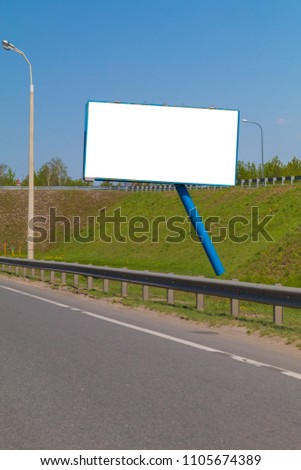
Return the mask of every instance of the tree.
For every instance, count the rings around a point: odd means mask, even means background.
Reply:
[[[64,185],[68,178],[67,167],[60,158],[52,158],[50,161],[43,164],[37,173],[37,185],[42,186],[60,186]]]
[[[275,156],[269,161],[264,165],[264,173],[265,177],[277,177],[284,176],[285,169],[283,164],[280,160],[278,156]]]
[[[81,179],[74,179],[69,176],[67,172],[67,167],[60,158],[53,158],[48,162],[44,163],[37,172],[34,173],[34,185],[37,186],[89,186],[92,184],[89,182],[85,182]],[[22,180],[22,186],[28,186],[28,175]]]
[[[29,182],[29,178],[27,174],[26,177],[24,177],[21,183],[22,186],[28,186]],[[34,172],[34,184],[35,186],[39,186],[39,182],[38,177],[36,172]]]
[[[65,182],[65,186],[90,186],[93,184],[90,182],[86,182],[82,179],[72,179],[72,178],[68,176]]]
[[[12,186],[16,185],[16,174],[10,167],[3,163],[1,163],[0,166],[0,186]]]
[[[51,166],[48,164],[50,163],[46,163],[42,165],[37,174],[37,184],[40,186],[51,186],[51,181],[52,173]]]
[[[2,163],[0,165],[0,178],[2,178],[2,177],[5,173],[6,172],[8,167],[7,166],[6,164]]]
[[[242,179],[246,180],[247,179],[259,178],[259,171],[254,162],[250,163],[251,162],[244,162],[239,160],[238,162],[237,169],[237,179],[241,180]]]
[[[291,161],[289,161],[285,167],[285,176],[300,176],[301,174],[301,160],[294,156]]]
[[[102,180],[100,184],[100,186],[108,187],[113,185],[114,182],[112,181],[106,180]]]

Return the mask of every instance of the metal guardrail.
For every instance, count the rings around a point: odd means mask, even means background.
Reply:
[[[148,192],[175,191],[175,185],[171,184],[151,184],[137,185],[113,184],[115,185],[102,186],[92,186],[35,186],[34,190],[76,190],[91,191],[89,190],[98,191],[114,191],[137,192]],[[264,178],[244,179],[236,181],[236,187],[249,188],[259,187],[278,184],[284,185],[287,184],[293,184],[297,181],[301,181],[301,175],[299,176],[292,176],[274,177]],[[189,184],[185,186],[189,189],[219,189],[224,187],[222,186],[213,186]],[[0,186],[0,190],[27,190],[28,186]]]
[[[108,280],[120,281],[122,285],[122,296],[127,296],[127,283],[143,285],[143,299],[148,300],[148,287],[167,288],[167,300],[169,304],[174,304],[174,291],[194,292],[197,296],[197,308],[203,311],[204,301],[204,295],[222,297],[230,299],[231,312],[233,316],[239,316],[239,301],[243,300],[272,305],[274,309],[274,322],[281,325],[283,321],[283,307],[301,308],[301,288],[286,287],[279,285],[270,285],[250,283],[231,280],[212,279],[201,277],[159,273],[154,272],[112,268],[108,267],[61,262],[15,258],[0,257],[3,272],[9,266],[37,269],[41,272],[41,280],[44,280],[44,271],[63,273],[65,279],[66,274],[81,275],[88,278],[88,288],[92,288],[92,278],[100,278],[104,280],[104,291],[108,291]],[[54,283],[54,275],[50,278]],[[78,278],[73,284],[78,284]]]
[[[258,178],[248,179],[242,179],[237,181],[235,185],[242,187],[253,187],[266,186],[271,184],[274,185],[278,183],[282,184],[280,185],[285,185],[286,183],[293,184],[297,181],[301,181],[301,176],[283,176],[279,177]]]

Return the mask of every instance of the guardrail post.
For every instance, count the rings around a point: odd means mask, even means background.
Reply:
[[[127,286],[128,286],[127,282],[122,281],[121,284],[121,293],[122,297],[127,297]]]
[[[231,315],[234,317],[238,317],[240,312],[240,301],[237,299],[230,299],[230,307]],[[239,280],[237,279],[233,279],[233,281],[237,282]]]
[[[40,281],[42,281],[43,282],[45,278],[45,271],[46,270],[42,269],[40,271]]]
[[[197,293],[196,296],[196,309],[199,311],[204,311],[204,294],[200,293]],[[198,276],[201,278],[204,278],[204,276],[202,275]]]
[[[283,306],[274,305],[273,308],[273,322],[277,325],[283,325]],[[283,284],[274,284],[277,286],[281,286]]]
[[[103,291],[104,293],[108,293],[109,291],[109,280],[107,279],[103,279]]]
[[[240,312],[240,303],[238,299],[230,299],[230,303],[231,315],[234,317],[238,317]]]
[[[51,284],[55,284],[55,271],[50,271],[50,282]]]
[[[174,290],[172,289],[167,289],[167,301],[168,305],[174,305]]]
[[[143,301],[148,301],[149,299],[149,286],[145,285],[143,285],[142,290],[142,297]]]
[[[62,285],[66,285],[66,274],[67,273],[63,272],[61,274],[61,283]]]
[[[31,277],[33,277],[34,279],[35,275],[35,268],[32,268],[31,273]]]
[[[274,304],[273,309],[273,322],[277,325],[283,325],[283,307],[281,306],[275,306]]]
[[[17,277],[19,274],[19,268],[17,265],[15,268],[15,273]]]
[[[77,288],[79,285],[79,279],[78,274],[74,274],[73,286]]]
[[[27,268],[25,267],[23,267],[23,277],[26,277],[27,273]]]
[[[197,293],[196,296],[196,309],[199,311],[204,311],[204,294],[200,293]]]
[[[93,288],[93,278],[92,276],[88,276],[87,279],[87,288],[88,290],[92,290]]]
[[[291,184],[294,184],[295,176],[291,176]]]

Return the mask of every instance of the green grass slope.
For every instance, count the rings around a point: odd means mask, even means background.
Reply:
[[[48,218],[47,223],[40,224],[47,230],[48,238],[45,242],[36,245],[36,256],[41,258],[120,267],[214,277],[214,272],[199,242],[194,240],[194,234],[177,194],[173,192],[141,193],[131,193],[92,191],[36,191],[35,214]],[[301,228],[300,205],[301,187],[297,185],[247,189],[231,188],[212,190],[192,190],[191,194],[215,241],[215,246],[226,270],[222,278],[237,278],[241,280],[268,283],[277,283],[301,287]],[[27,193],[23,191],[0,191],[0,243],[3,251],[3,244],[21,246],[22,254],[26,254],[26,219]],[[72,233],[69,243],[64,242],[65,232],[63,223],[58,221],[52,231],[58,241],[49,244],[49,207],[56,208],[56,214],[69,219]],[[97,218],[101,209],[106,210],[107,217],[115,215],[115,222],[100,223]],[[74,225],[79,224],[81,238],[87,237],[86,241],[78,242],[79,236],[74,236]],[[118,225],[117,215],[123,218]]]

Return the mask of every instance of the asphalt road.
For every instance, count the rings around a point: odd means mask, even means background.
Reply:
[[[280,345],[274,344],[236,332],[205,328],[189,322],[141,310],[133,310],[98,300],[93,300],[0,277],[0,363],[0,449],[301,449],[301,353]]]

